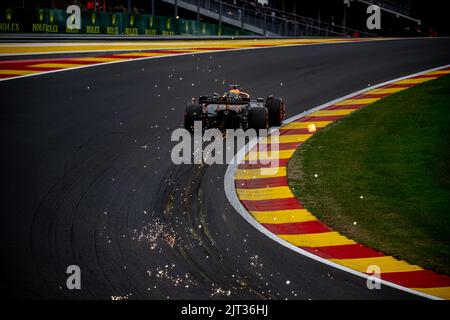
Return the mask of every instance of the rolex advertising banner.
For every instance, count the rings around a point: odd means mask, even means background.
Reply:
[[[63,11],[57,10],[40,9],[35,11],[33,16],[31,28],[31,32],[36,33],[34,32],[43,33],[59,33],[66,32],[65,27],[65,12],[63,17]]]
[[[20,8],[0,8],[0,32],[9,33],[45,33],[101,35],[128,35],[132,36],[141,35],[145,35],[149,36],[160,35],[170,36],[175,35],[249,35],[250,33],[235,28],[227,27],[196,21],[157,16],[113,12],[109,13],[105,12],[83,11],[78,12],[69,10],[70,6],[67,11],[62,10],[44,9],[31,10]]]
[[[0,32],[17,33],[25,32],[24,27],[24,21],[26,21],[26,17],[27,13],[25,10],[14,10],[10,8],[2,8],[0,11]]]

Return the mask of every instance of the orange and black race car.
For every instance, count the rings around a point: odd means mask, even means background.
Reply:
[[[192,133],[194,130],[194,121],[201,121],[204,128],[217,128],[223,131],[227,129],[237,129],[241,128],[245,130],[252,128],[256,130],[262,129],[266,129],[272,126],[280,126],[285,116],[285,105],[283,99],[272,95],[268,96],[266,99],[260,98],[252,100],[249,94],[242,91],[239,85],[230,85],[230,90],[221,96],[216,93],[212,95],[199,97],[198,104],[194,103],[188,104],[185,111],[184,120],[184,127]]]

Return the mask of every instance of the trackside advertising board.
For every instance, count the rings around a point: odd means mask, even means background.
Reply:
[[[157,16],[114,12],[102,12],[86,11],[80,12],[79,19],[80,28],[67,28],[70,19],[74,19],[72,15],[63,10],[49,9],[5,8],[0,8],[0,32],[7,33],[43,33],[103,35],[164,35],[168,36],[173,35],[251,35],[251,33],[235,28],[223,26],[218,26],[213,24],[196,21]]]

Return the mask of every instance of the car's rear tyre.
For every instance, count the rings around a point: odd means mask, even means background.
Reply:
[[[268,97],[266,101],[266,107],[268,111],[269,125],[272,126],[281,126],[283,120],[285,116],[285,106],[283,101],[282,98],[276,97]]]
[[[192,133],[194,132],[194,122],[197,121],[203,121],[204,116],[202,107],[200,105],[192,104],[188,104],[185,111],[184,120],[184,125],[185,129]]]
[[[260,129],[267,129],[269,126],[268,118],[267,109],[262,107],[255,107],[250,109],[249,116],[249,127],[258,131]]]

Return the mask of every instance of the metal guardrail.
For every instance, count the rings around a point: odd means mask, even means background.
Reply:
[[[415,22],[419,24],[421,23],[421,20],[413,17],[409,14],[411,14],[411,8],[409,2],[410,1],[404,1],[405,4],[403,6],[396,2],[395,3],[391,1],[383,0],[356,0],[358,1],[365,4],[370,5],[377,5],[383,10],[390,13],[395,15]],[[408,4],[405,3],[407,2]]]
[[[367,0],[367,2],[371,3],[378,6],[406,16],[410,16],[411,12],[411,4],[409,0],[400,1],[378,0]]]
[[[267,16],[267,12],[273,12],[284,19],[305,25],[310,26],[316,29],[326,30],[330,30],[335,33],[341,35],[354,35],[352,34],[357,33],[361,36],[369,37],[374,36],[374,37],[378,36],[378,35],[364,31],[354,29],[346,27],[341,25],[333,24],[323,21],[308,17],[303,16],[290,12],[281,10],[271,7],[259,8],[264,10]],[[242,5],[253,5],[255,4],[248,0],[237,0]]]
[[[377,35],[331,24],[310,18],[289,13],[270,8],[261,8],[261,10],[254,10],[235,5],[219,0],[161,0],[167,3],[196,11],[208,12],[217,19],[220,24],[226,20],[236,26],[240,25],[241,28],[263,35],[300,36],[334,36],[349,37],[356,32],[361,36],[375,36]]]

